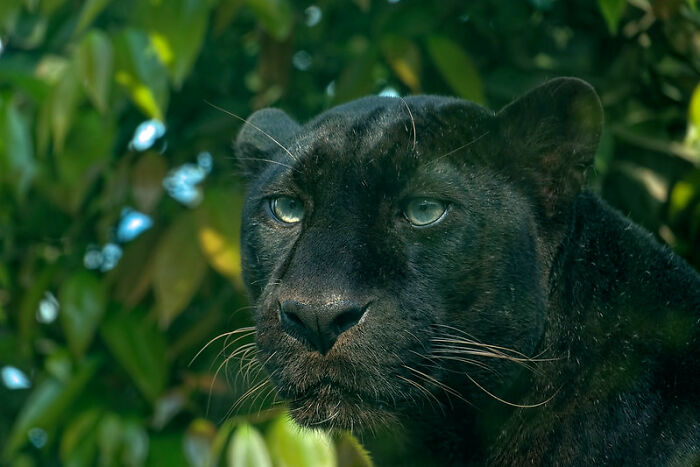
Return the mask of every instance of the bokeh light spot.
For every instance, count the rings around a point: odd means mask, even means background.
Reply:
[[[139,236],[139,235],[153,226],[153,221],[148,215],[127,207],[122,210],[122,214],[117,229],[116,237],[118,242],[127,242],[132,240]]]
[[[305,22],[306,26],[311,27],[315,26],[321,21],[322,17],[322,12],[320,8],[316,5],[311,5],[305,9]]]
[[[385,87],[379,94],[379,96],[386,97],[400,97],[400,95],[396,89],[392,87]]]
[[[46,291],[39,304],[36,315],[36,318],[38,322],[46,324],[53,322],[57,318],[60,307],[59,303],[55,296],[50,292]]]
[[[34,447],[38,448],[42,448],[47,442],[48,436],[45,430],[37,427],[32,427],[28,432],[28,437],[30,442]]]
[[[114,243],[107,243],[102,249],[101,253],[102,259],[102,263],[100,267],[100,271],[105,272],[115,268],[121,258],[123,253],[122,248],[118,245]]]
[[[292,60],[293,66],[297,69],[301,71],[306,71],[311,68],[312,63],[312,59],[311,55],[307,52],[303,50],[297,52],[293,55]]]
[[[0,375],[2,379],[3,384],[9,389],[14,390],[31,388],[31,384],[28,378],[22,371],[17,368],[13,366],[4,366],[0,371]]]
[[[163,187],[170,196],[179,202],[192,208],[201,202],[202,196],[201,192],[196,185],[206,178],[208,171],[200,165],[187,163],[170,171],[168,175],[163,181]]]
[[[152,119],[141,123],[136,129],[133,137],[129,145],[130,149],[138,151],[144,151],[152,147],[158,139],[164,135],[166,131],[165,125],[160,121],[156,119]]]

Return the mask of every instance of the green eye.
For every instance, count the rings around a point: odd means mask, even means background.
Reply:
[[[414,226],[426,226],[434,223],[441,219],[446,212],[447,206],[445,202],[429,198],[414,198],[407,203],[403,213],[407,220]]]
[[[302,220],[304,213],[304,207],[302,202],[296,198],[284,197],[271,198],[269,206],[271,212],[276,219],[286,224],[294,224],[299,222]]]

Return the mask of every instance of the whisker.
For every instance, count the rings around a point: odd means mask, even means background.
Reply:
[[[408,112],[410,119],[412,127],[413,141],[413,148],[414,150],[417,144],[417,140],[416,127],[414,117],[411,111],[410,107],[404,98],[400,96],[398,96],[401,101],[402,101]]]
[[[535,408],[543,405],[549,402],[554,398],[561,388],[557,389],[554,394],[544,401],[536,404],[517,404],[509,402],[495,395],[487,390],[473,379],[469,374],[465,373],[468,379],[484,392],[491,397],[500,402],[507,405],[518,408]]]
[[[477,142],[484,137],[490,133],[488,130],[482,134],[474,139],[463,145],[444,154],[432,160],[431,162],[436,162],[457,152]]]
[[[205,344],[195,355],[189,363],[188,366],[189,367],[207,347],[220,338],[230,336],[240,332],[253,331],[256,329],[253,327],[244,327],[246,328],[241,328],[221,334],[212,339]]]
[[[232,117],[237,119],[259,131],[266,136],[289,155],[289,156],[293,161],[297,161],[297,158],[283,145],[277,140],[269,134],[257,126],[251,123],[249,120],[239,116],[234,113],[216,105],[206,100],[204,100],[205,103],[218,110]]]

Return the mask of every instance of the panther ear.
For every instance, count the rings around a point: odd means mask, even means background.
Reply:
[[[235,149],[238,160],[244,171],[246,176],[251,176],[256,174],[264,167],[269,165],[270,161],[281,161],[287,158],[294,158],[290,155],[288,147],[293,137],[301,127],[284,112],[278,109],[267,108],[256,111],[247,119],[238,134],[235,145]]]
[[[503,149],[501,157],[510,178],[521,184],[535,196],[537,203],[547,217],[552,218],[563,212],[585,185],[587,169],[592,166],[602,130],[603,118],[602,105],[595,91],[587,82],[574,78],[558,78],[541,85],[505,107],[496,116],[497,133]]]

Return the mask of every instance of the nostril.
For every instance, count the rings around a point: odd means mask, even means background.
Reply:
[[[353,308],[344,311],[338,315],[332,320],[331,325],[337,334],[339,335],[356,325],[365,313],[366,308],[353,307]]]

